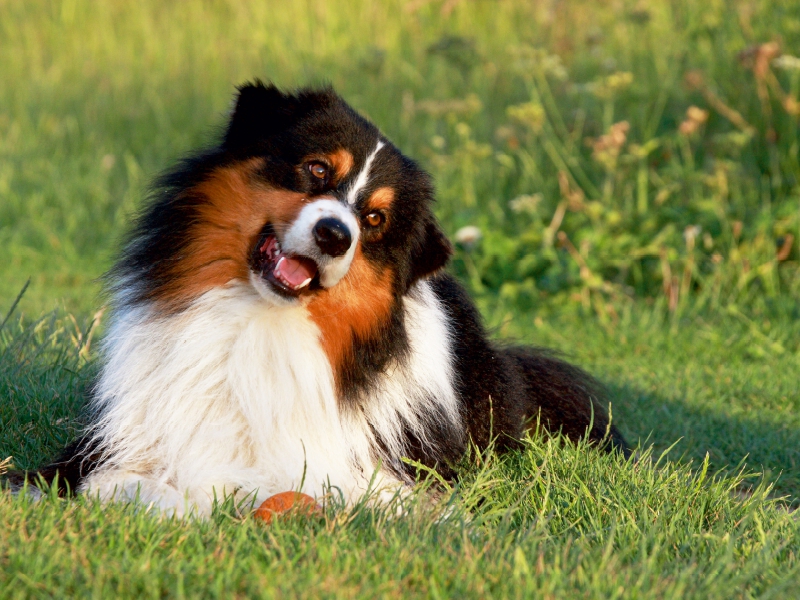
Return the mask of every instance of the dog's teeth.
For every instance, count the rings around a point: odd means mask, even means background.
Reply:
[[[295,288],[296,289],[300,289],[304,288],[308,286],[312,280],[312,278],[308,278]]]

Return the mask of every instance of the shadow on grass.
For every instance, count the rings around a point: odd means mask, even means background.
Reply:
[[[787,500],[794,506],[800,505],[800,428],[796,424],[783,422],[779,418],[754,414],[745,414],[740,410],[732,414],[704,407],[692,406],[689,401],[665,398],[630,386],[608,384],[613,398],[614,419],[630,444],[645,447],[652,445],[656,456],[674,444],[668,456],[673,461],[701,463],[708,453],[713,471],[735,469],[742,463],[748,472],[761,473],[766,481],[775,484],[775,496],[788,496]]]

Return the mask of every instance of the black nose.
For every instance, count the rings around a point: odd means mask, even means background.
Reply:
[[[345,254],[351,245],[352,237],[346,225],[337,219],[329,217],[318,220],[313,230],[314,237],[318,246],[323,253],[333,257],[337,257]]]

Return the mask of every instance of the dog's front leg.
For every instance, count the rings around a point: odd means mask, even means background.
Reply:
[[[108,469],[96,472],[87,479],[80,491],[89,496],[99,497],[103,501],[135,502],[149,509],[155,509],[168,516],[182,517],[191,515],[196,516],[204,516],[211,512],[212,499],[206,494],[191,490],[181,491],[168,482],[145,476],[135,472],[122,469]]]

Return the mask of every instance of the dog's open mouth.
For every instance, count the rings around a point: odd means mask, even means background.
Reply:
[[[277,292],[286,296],[296,297],[305,292],[319,287],[319,277],[317,264],[309,258],[290,254],[283,251],[272,227],[268,225],[259,237],[259,240],[254,249],[251,259],[252,268],[257,273]]]

